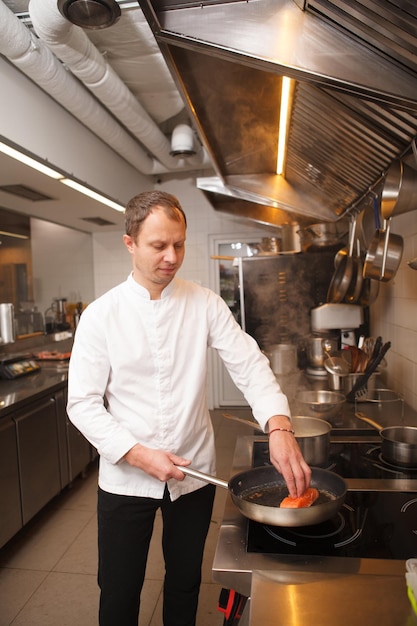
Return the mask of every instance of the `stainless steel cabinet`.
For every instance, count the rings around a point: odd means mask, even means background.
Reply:
[[[25,524],[61,490],[60,466],[56,403],[54,396],[49,396],[35,402],[29,407],[14,414],[13,418],[16,424],[17,433],[19,469],[23,524]]]
[[[0,548],[54,497],[84,471],[97,456],[97,452],[69,420],[66,412],[67,392],[65,385],[8,415],[0,419]]]
[[[60,423],[62,420],[62,416],[64,415],[66,427],[66,435],[69,479],[69,483],[84,471],[93,459],[92,447],[81,433],[71,422],[68,417],[66,412],[67,396],[67,390],[65,387],[58,395],[58,404],[60,415]]]
[[[67,436],[69,455],[69,462],[70,480],[72,480],[85,471],[92,458],[91,447],[89,443],[76,427],[67,419]]]
[[[16,428],[15,424],[11,418],[7,417],[0,420],[0,547],[6,543],[22,526],[22,513],[21,508],[18,457],[16,435]]]
[[[67,436],[67,424],[66,401],[67,394],[66,387],[61,390],[57,391],[54,396],[55,397],[57,416],[58,442],[60,465],[61,488],[64,489],[71,481],[70,477],[69,456]]]

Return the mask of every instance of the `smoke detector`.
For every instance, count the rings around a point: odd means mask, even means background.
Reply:
[[[171,138],[171,148],[170,155],[173,156],[183,157],[184,156],[190,156],[196,154],[194,147],[194,137],[192,128],[186,124],[180,124],[174,128]]]

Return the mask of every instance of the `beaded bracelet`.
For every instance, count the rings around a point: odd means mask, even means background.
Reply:
[[[295,433],[296,432],[292,429],[282,428],[273,428],[268,434],[269,437],[273,432],[279,431],[288,432],[294,435]]]

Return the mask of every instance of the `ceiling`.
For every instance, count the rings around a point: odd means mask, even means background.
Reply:
[[[76,79],[68,90],[64,84],[57,92],[57,101],[76,117],[78,113],[72,109],[73,89],[77,89],[78,103],[84,101],[93,111],[91,119],[78,118],[103,141],[107,142],[129,165],[154,181],[155,177],[186,172],[212,172],[211,162],[193,130],[192,138],[197,155],[182,159],[170,155],[172,134],[179,124],[189,123],[190,118],[151,31],[137,2],[120,1],[121,19],[109,29],[89,30],[73,26],[58,12],[56,0],[0,0],[18,23],[17,33],[24,29],[38,41],[37,20],[52,23],[48,14],[38,10],[48,6],[56,15],[58,27],[78,31],[91,42],[92,48],[110,66],[114,76],[107,90],[122,94],[124,102],[132,98],[130,107],[106,100],[106,95],[96,94],[74,73]],[[44,219],[90,232],[123,228],[123,214],[96,202],[16,161],[0,153],[0,207],[22,212]],[[54,33],[44,33],[38,25],[40,44],[52,51],[57,64],[57,81],[66,79],[71,62],[77,63],[78,59],[68,58],[68,52],[60,49],[58,37],[53,41]],[[50,88],[50,81],[42,82],[41,69],[22,67],[9,58],[15,65],[54,98],[55,94]],[[30,199],[5,190],[4,186],[26,187],[29,191],[34,190],[47,198]],[[112,125],[107,139],[103,131],[109,119]],[[6,35],[0,32],[0,39]]]
[[[399,155],[415,168],[412,147],[417,131],[417,8],[413,2],[405,0],[238,0],[120,0],[121,18],[115,25],[103,30],[89,30],[71,26],[59,13],[53,0],[2,0],[21,25],[33,32],[75,78],[82,98],[87,96],[125,132],[119,143],[109,140],[109,144],[132,166],[145,175],[170,177],[182,172],[190,174],[216,209],[277,227],[293,222],[336,221],[371,204],[375,193],[379,194],[388,165]],[[32,214],[47,219],[58,213],[63,224],[70,208],[79,212],[75,220],[99,214],[119,227],[122,217],[110,209],[104,209],[55,182],[30,172],[0,156],[0,185],[25,182],[54,199],[32,203]],[[282,76],[287,74],[294,82],[285,177],[275,175],[277,128]],[[191,124],[196,155],[179,160],[170,155],[171,134],[179,122]],[[99,89],[92,69],[103,61],[109,65],[112,82]],[[86,41],[92,44],[92,61],[81,66],[77,54]],[[105,141],[96,111],[93,121],[80,120]],[[0,206],[17,209],[19,202],[0,191]],[[85,223],[81,228],[91,231],[116,227]],[[80,32],[69,43],[66,38],[68,30]],[[64,94],[59,102],[66,107]],[[42,13],[44,6],[53,13]]]

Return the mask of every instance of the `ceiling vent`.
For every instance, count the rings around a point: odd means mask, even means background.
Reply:
[[[0,186],[0,190],[10,194],[18,196],[34,202],[41,201],[50,200],[55,199],[35,190],[24,185],[18,184],[16,185],[6,185]]]
[[[100,217],[88,217],[86,218],[82,218],[83,221],[94,224],[98,226],[111,226],[115,225],[115,223]]]
[[[94,30],[106,28],[117,22],[121,15],[121,11],[119,6],[115,0],[58,0],[58,8],[61,14],[72,23],[83,28]]]

